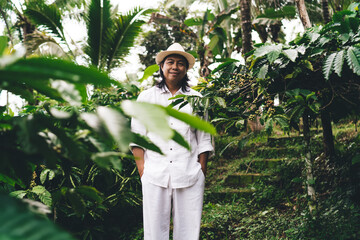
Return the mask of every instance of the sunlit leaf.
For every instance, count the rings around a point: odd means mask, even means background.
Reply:
[[[45,205],[50,206],[52,205],[52,198],[50,192],[48,192],[44,186],[39,185],[32,188],[31,192],[35,193],[39,198]]]
[[[168,115],[166,109],[161,106],[148,103],[144,102],[138,102],[126,100],[121,103],[121,106],[124,112],[128,115],[139,120],[149,131],[154,133],[166,140],[172,139],[174,135],[174,131],[169,127],[167,119],[168,119]]]
[[[178,111],[170,107],[163,107],[169,115],[182,121],[190,125],[190,126],[203,131],[206,132],[211,133],[209,134],[216,135],[217,133],[215,127],[211,124],[195,116],[185,113]]]
[[[159,71],[159,65],[155,64],[153,65],[152,65],[146,68],[145,70],[142,78],[137,81],[142,82],[153,75],[155,72]]]

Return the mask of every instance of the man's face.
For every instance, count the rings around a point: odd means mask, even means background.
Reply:
[[[166,82],[169,83],[179,85],[184,77],[187,71],[186,66],[186,60],[183,56],[179,55],[171,55],[166,58],[166,59],[164,63],[162,64],[161,68],[163,72],[165,79]]]

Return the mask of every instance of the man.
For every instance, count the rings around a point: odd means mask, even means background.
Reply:
[[[170,127],[180,133],[191,146],[191,152],[173,141],[166,142],[154,134],[148,131],[136,119],[132,119],[132,130],[147,137],[160,148],[164,155],[159,154],[132,144],[132,150],[142,182],[144,227],[144,240],[169,240],[170,217],[172,216],[174,225],[173,236],[175,240],[194,240],[199,239],[206,169],[206,165],[209,154],[213,149],[210,135],[192,128],[181,121],[170,117],[169,122]],[[196,59],[190,54],[185,52],[181,44],[175,43],[167,49],[157,54],[156,62],[160,67],[160,74],[163,80],[155,86],[142,92],[138,97],[138,101],[146,102],[168,106],[172,101],[168,99],[179,94],[200,96],[200,94],[189,87],[187,71],[193,67]],[[192,115],[192,107],[188,104],[179,110]]]

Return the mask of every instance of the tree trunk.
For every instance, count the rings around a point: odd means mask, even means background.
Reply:
[[[311,27],[311,23],[309,17],[309,16],[306,9],[305,2],[304,0],[295,0],[301,21],[305,29],[309,28]]]
[[[310,198],[309,205],[309,209],[311,213],[316,209],[316,193],[315,189],[313,185],[314,184],[313,169],[313,163],[310,145],[311,147],[310,126],[307,111],[305,111],[303,117],[303,128],[305,156],[305,166],[306,170],[307,186],[307,193]]]
[[[323,132],[323,144],[325,157],[333,158],[335,154],[335,151],[334,142],[332,130],[331,117],[328,111],[324,110],[323,109],[320,113],[321,117]]]
[[[329,5],[328,0],[321,0],[323,15],[324,23],[326,24],[330,22],[330,20]]]
[[[6,26],[8,33],[11,44],[13,45],[13,40],[11,32],[10,27],[7,20],[6,15],[2,8],[0,6],[0,10],[1,16],[2,16]]]
[[[251,25],[252,27],[251,20],[250,0],[240,0],[241,20],[242,40],[242,51],[244,55],[250,51],[252,50],[252,42],[251,29],[252,31]]]

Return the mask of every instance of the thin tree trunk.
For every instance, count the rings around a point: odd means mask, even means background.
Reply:
[[[305,155],[305,166],[306,170],[307,186],[307,193],[310,198],[309,205],[309,209],[311,213],[316,209],[316,193],[313,183],[314,185],[313,168],[313,163],[311,151],[311,147],[310,149],[311,144],[310,127],[308,115],[306,111],[305,112],[303,116],[303,128]]]
[[[304,0],[295,0],[299,13],[300,18],[303,25],[305,29],[306,29],[311,27],[311,23],[309,17],[309,16],[306,9],[305,2]]]
[[[0,9],[1,15],[5,23],[8,33],[11,44],[13,45],[13,40],[12,36],[8,22],[6,18],[6,16],[2,8],[0,6]]]
[[[250,4],[250,0],[240,0],[241,20],[242,40],[242,50],[244,55],[250,51],[252,50],[252,45],[251,26],[251,15]]]
[[[321,0],[323,15],[324,23],[326,24],[330,22],[330,20],[329,5],[328,0]]]
[[[334,143],[333,134],[332,130],[331,117],[328,111],[324,110],[323,109],[320,113],[321,117],[323,132],[323,141],[324,153],[326,157],[333,158],[335,154],[335,150]]]

